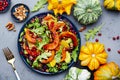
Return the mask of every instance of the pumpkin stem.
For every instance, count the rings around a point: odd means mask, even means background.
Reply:
[[[92,10],[91,9],[87,9],[88,14],[89,13],[92,13]]]
[[[115,77],[116,76],[112,77],[112,80],[120,80],[120,77],[117,76]]]
[[[62,2],[62,0],[58,0],[59,4],[63,3]]]
[[[97,55],[93,54],[92,53],[92,57],[95,57]]]

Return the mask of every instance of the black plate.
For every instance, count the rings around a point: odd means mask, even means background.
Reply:
[[[66,70],[62,70],[55,73],[45,72],[43,72],[39,70],[33,68],[27,63],[26,59],[27,58],[22,55],[24,54],[21,54],[22,48],[21,48],[19,40],[21,32],[25,30],[24,29],[27,23],[28,24],[33,18],[38,17],[42,17],[47,15],[48,13],[54,15],[54,14],[50,12],[45,12],[47,13],[41,13],[36,15],[31,18],[24,24],[19,33],[18,38],[18,43],[17,47],[18,45],[18,50],[22,59],[27,66],[32,70],[39,73],[44,74],[50,74],[48,75],[53,74],[55,74],[60,73]],[[79,43],[78,46],[79,44],[78,48],[80,49],[81,43],[80,35],[79,32],[75,26],[67,17],[63,16],[59,16],[61,20],[62,19],[65,20],[70,23],[72,28],[73,28],[76,33],[77,37],[79,39]],[[72,60],[70,64],[69,63],[68,68],[70,68],[75,62]],[[78,55],[80,51],[78,49]]]
[[[17,3],[19,4],[14,5],[11,10],[11,17],[12,17],[14,21],[19,22],[23,22],[28,18],[30,11],[29,7],[26,5],[21,3]],[[21,21],[14,16],[13,13],[15,12],[15,8],[19,7],[20,6],[22,5],[29,11],[27,12],[26,13],[26,18]]]

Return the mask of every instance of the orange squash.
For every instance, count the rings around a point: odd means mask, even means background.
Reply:
[[[57,48],[57,47],[59,44],[59,36],[57,32],[54,32],[53,35],[53,42],[51,43],[49,43],[43,46],[44,48],[44,49],[48,50],[52,50],[56,48]]]
[[[52,51],[52,55],[46,60],[42,60],[41,63],[45,63],[45,64],[50,62],[54,59],[55,53],[55,51]]]
[[[87,42],[86,44],[81,47],[81,50],[79,56],[79,60],[81,60],[81,65],[84,66],[89,66],[87,67],[91,70],[94,70],[99,68],[100,64],[104,64],[108,61],[106,60],[108,55],[105,50],[104,45],[98,42]]]
[[[74,46],[75,48],[78,44],[78,41],[76,35],[71,32],[67,31],[66,32],[62,32],[59,37],[61,39],[64,37],[71,38],[73,40]]]
[[[25,29],[25,37],[27,40],[28,41],[31,43],[36,43],[36,39],[31,36],[30,34],[30,30],[26,28]]]
[[[102,65],[94,74],[94,80],[120,80],[120,69],[118,65],[114,62],[109,62],[109,63]]]

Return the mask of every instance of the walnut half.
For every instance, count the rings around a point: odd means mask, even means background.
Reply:
[[[8,22],[6,26],[6,28],[10,31],[14,29],[15,27],[13,23],[12,22]]]

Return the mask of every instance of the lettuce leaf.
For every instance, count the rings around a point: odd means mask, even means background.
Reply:
[[[43,53],[37,57],[33,63],[32,67],[38,67],[39,66],[39,62],[43,60],[44,59],[48,59],[48,56],[49,58],[52,54],[49,52],[45,52]]]
[[[61,60],[61,55],[63,47],[61,45],[60,48],[56,53],[55,57],[56,63],[59,63]]]
[[[73,59],[75,63],[77,60],[77,58],[78,54],[77,56],[78,47],[78,45],[72,52],[72,56],[71,56]]]

